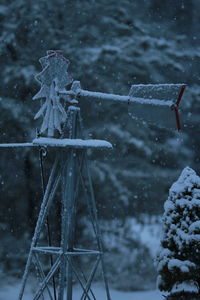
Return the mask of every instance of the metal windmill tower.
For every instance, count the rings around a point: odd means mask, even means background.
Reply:
[[[1,144],[0,147],[38,147],[40,151],[51,148],[56,149],[55,159],[45,188],[40,210],[23,278],[18,300],[23,300],[25,288],[31,268],[35,266],[40,278],[40,283],[32,300],[44,299],[57,300],[73,300],[73,282],[76,278],[82,289],[81,299],[96,299],[92,289],[92,283],[99,265],[101,267],[104,281],[107,300],[111,300],[108,285],[104,261],[102,241],[97,217],[97,213],[91,177],[88,164],[87,149],[111,149],[112,145],[108,141],[84,139],[78,100],[85,97],[95,100],[123,102],[128,105],[130,114],[135,117],[158,123],[161,119],[168,123],[173,110],[176,118],[172,118],[172,123],[176,123],[179,130],[180,124],[178,107],[185,88],[185,84],[138,85],[133,85],[128,96],[118,95],[87,91],[81,88],[80,82],[72,80],[68,73],[69,62],[63,56],[61,51],[50,50],[45,57],[39,59],[43,69],[36,77],[41,85],[40,91],[35,95],[34,99],[43,99],[43,103],[35,118],[43,117],[43,122],[37,137],[32,143],[12,144]],[[77,209],[79,202],[79,189],[83,190],[85,199],[96,241],[97,249],[84,249],[76,248],[75,241],[75,234],[77,214]],[[60,186],[61,188],[60,198],[62,203],[61,220],[61,238],[59,247],[50,242],[46,245],[40,245],[40,238],[57,193]],[[85,275],[80,268],[77,259],[81,256],[93,256],[95,259],[89,275]],[[47,272],[41,262],[41,256],[50,257],[51,265]],[[63,108],[60,100],[64,96],[69,104],[67,111]],[[143,110],[143,104],[148,105],[148,110]],[[50,284],[53,283],[53,292]],[[163,112],[165,117],[160,117]],[[65,89],[70,85],[71,89]]]

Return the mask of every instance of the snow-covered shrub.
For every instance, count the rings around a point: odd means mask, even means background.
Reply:
[[[160,290],[169,292],[168,299],[192,299],[193,295],[197,295],[200,296],[200,177],[196,175],[195,171],[188,167],[186,167],[182,172],[178,180],[174,183],[170,189],[168,198],[164,205],[163,226],[163,238],[162,238],[160,251],[157,257],[157,269],[159,274],[158,279],[158,286]]]

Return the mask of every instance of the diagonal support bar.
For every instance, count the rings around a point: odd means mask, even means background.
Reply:
[[[69,264],[70,264],[75,275],[80,284],[88,299],[88,300],[92,300],[91,299],[88,294],[88,293],[85,288],[84,285],[80,279],[77,272],[72,260],[67,257],[67,260]]]
[[[101,259],[103,277],[105,285],[107,297],[108,300],[111,300],[109,289],[108,282],[105,265],[103,254],[103,244],[100,230],[98,221],[96,204],[95,201],[94,193],[91,176],[89,169],[88,163],[88,159],[86,153],[85,154],[86,173],[87,175],[89,187],[90,197],[88,197],[89,205],[90,206],[92,210],[92,214],[94,219],[95,230],[97,239],[97,242],[99,250],[102,254],[101,256],[100,254],[100,261]]]
[[[76,267],[73,263],[73,267],[75,271],[74,272],[76,271],[76,273],[77,274],[75,274],[78,280],[82,287],[83,291],[85,291],[85,289],[84,285],[80,279],[78,275],[78,272],[79,271],[81,273],[82,276],[86,284],[88,280],[87,279],[83,271],[80,266],[76,265]],[[90,288],[89,292],[90,292],[94,300],[96,300],[96,298],[91,288]],[[76,270],[79,270],[77,272]]]
[[[87,295],[91,285],[93,279],[95,274],[100,261],[100,257],[98,258],[97,259],[92,270],[88,280],[87,282],[84,290],[80,300],[86,299],[84,297]]]
[[[60,255],[54,263],[52,267],[47,275],[44,279],[36,293],[36,295],[34,296],[33,300],[38,300],[47,286],[48,283],[55,273],[60,265],[61,261],[61,257]]]
[[[43,271],[42,266],[36,253],[34,253],[35,263],[37,269],[38,269],[41,280],[45,281],[43,280],[45,280],[45,275]],[[50,299],[50,300],[54,300],[52,296],[51,292],[48,286],[47,285],[47,289]]]
[[[32,241],[30,250],[29,254],[24,273],[22,280],[22,283],[19,295],[18,300],[21,300],[23,297],[25,287],[28,276],[28,274],[30,270],[31,262],[32,264],[33,249],[37,242],[44,224],[46,216],[48,212],[49,207],[53,199],[57,189],[59,181],[60,181],[60,176],[59,172],[56,176],[56,172],[58,171],[58,158],[57,158],[52,169],[47,186],[44,197],[42,202],[40,211],[39,215],[34,234]]]

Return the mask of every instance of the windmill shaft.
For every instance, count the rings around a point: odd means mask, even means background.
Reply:
[[[94,100],[102,100],[119,102],[124,103],[136,103],[154,105],[165,106],[170,107],[173,105],[173,101],[171,100],[167,100],[167,99],[164,101],[157,99],[148,99],[136,97],[119,95],[115,94],[104,93],[100,92],[96,92],[80,89],[75,92],[70,90],[71,91],[61,91],[60,94],[64,95],[75,96],[79,98],[83,97],[90,98]]]
[[[58,300],[63,300],[64,296],[65,284],[65,278],[67,278],[67,300],[72,300],[72,296],[73,290],[72,286],[73,284],[73,271],[70,262],[72,258],[68,256],[68,262],[65,254],[68,250],[68,252],[73,252],[74,244],[75,220],[75,208],[76,174],[76,149],[71,149],[68,151],[63,150],[62,155],[63,164],[62,171],[62,221],[61,244],[62,258],[61,262],[59,291]],[[79,110],[75,109],[71,111],[71,123],[70,138],[74,139],[77,138],[77,115]]]

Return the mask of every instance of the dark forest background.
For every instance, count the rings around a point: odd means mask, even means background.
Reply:
[[[117,288],[129,289],[153,287],[155,280],[155,273],[152,259],[146,246],[140,242],[139,237],[133,237],[130,233],[129,218],[134,218],[141,223],[163,213],[163,204],[167,197],[169,187],[187,164],[200,172],[199,153],[200,142],[199,137],[200,87],[199,83],[200,57],[200,30],[200,1],[176,0],[161,1],[157,0],[118,0],[33,0],[0,0],[0,143],[30,141],[35,137],[36,127],[40,127],[40,120],[34,121],[33,117],[39,108],[40,103],[31,99],[39,88],[34,77],[41,69],[38,59],[46,54],[47,49],[61,49],[70,61],[69,71],[75,80],[80,80],[83,88],[90,90],[121,94],[128,94],[131,85],[139,83],[186,83],[188,86],[181,105],[182,109],[181,115],[183,131],[179,133],[175,130],[162,129],[130,118],[126,105],[94,102],[83,99],[80,103],[86,136],[110,141],[115,149],[111,152],[89,154],[92,161],[91,167],[99,216],[103,228],[113,228],[112,235],[121,237],[121,247],[117,247],[118,243],[116,238],[116,245],[111,247],[108,241],[106,247],[111,253],[108,262],[110,279]],[[9,150],[1,149],[0,154],[0,265],[3,273],[8,273],[18,276],[22,274],[42,194],[38,155],[37,151],[31,149]],[[126,259],[119,259],[127,252]],[[120,273],[124,280],[122,284]],[[144,275],[147,279],[144,284]]]

